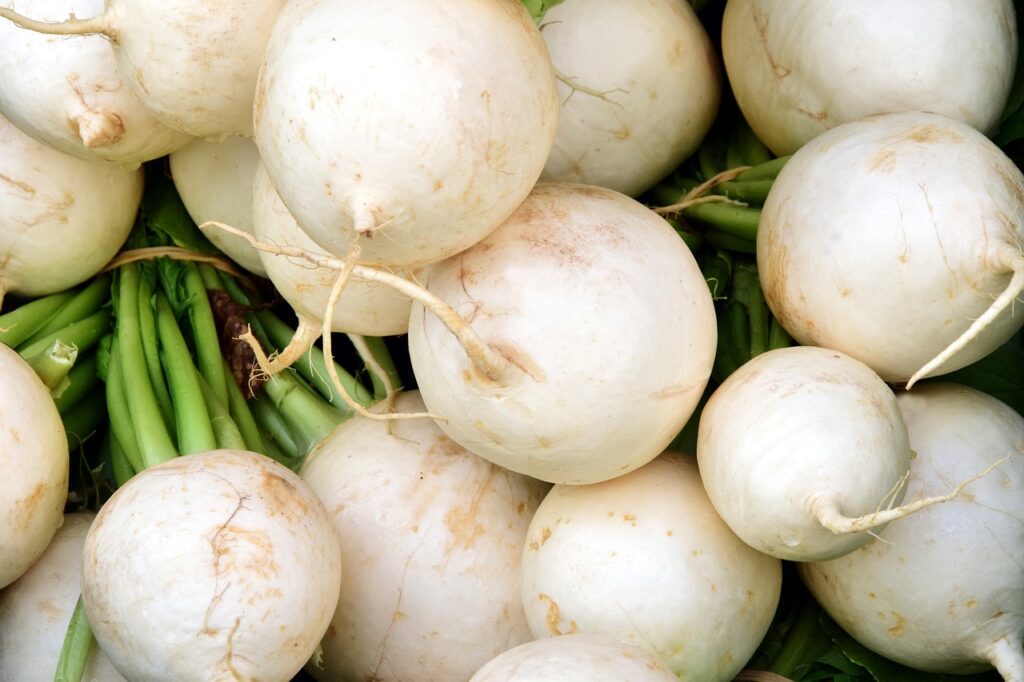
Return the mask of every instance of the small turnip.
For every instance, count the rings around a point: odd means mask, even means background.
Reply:
[[[342,597],[323,642],[321,662],[307,667],[316,679],[439,682],[466,681],[488,659],[531,638],[520,600],[518,565],[529,521],[540,500],[543,488],[535,481],[504,470],[472,454],[447,438],[429,419],[403,420],[390,425],[358,415],[339,427],[335,433],[312,451],[300,474],[328,507],[347,564],[341,584]],[[420,396],[411,391],[397,396],[397,410],[422,412]]]
[[[67,515],[43,554],[21,578],[0,592],[0,672],[0,680],[12,682],[51,679],[57,666],[68,625],[80,594],[81,586],[82,551],[87,531],[94,517],[92,513],[75,513]],[[117,672],[102,651],[94,647],[84,670],[83,679],[87,682],[123,682],[124,678]]]
[[[722,24],[722,49],[728,76],[740,108],[758,137],[778,155],[790,154],[825,130],[873,114],[904,111],[928,111],[958,119],[986,133],[992,132],[1000,120],[1012,83],[1018,50],[1014,5],[1010,0],[904,0],[896,4],[885,0],[728,0]]]
[[[161,156],[187,143],[189,136],[160,124],[127,85],[118,67],[110,42],[99,35],[71,39],[28,32],[3,20],[0,25],[0,83],[0,113],[29,135],[65,153],[87,160],[104,160],[130,167]],[[33,16],[44,21],[60,21],[72,14],[87,19],[103,12],[104,0],[34,0],[30,5]],[[5,0],[0,6],[14,8],[14,0]]]
[[[274,185],[288,209],[311,238],[332,255],[345,256],[360,234],[361,262],[411,267],[439,260],[473,245],[496,227],[522,201],[540,175],[553,142],[559,106],[550,60],[537,28],[520,0],[379,0],[367,3],[339,0],[309,0],[287,4],[274,27],[257,89],[254,113],[256,143]]]
[[[916,456],[911,464],[907,495],[933,495],[982,467],[997,465],[992,474],[973,483],[960,499],[921,511],[880,531],[876,539],[852,553],[832,561],[800,565],[800,574],[818,601],[839,624],[865,646],[897,662],[927,671],[955,674],[977,673],[994,666],[1007,682],[1024,681],[1024,423],[1024,419],[1000,401],[972,389],[952,384],[930,384],[897,396]]]
[[[560,79],[558,89],[561,105],[555,145],[544,169],[543,179],[605,186],[635,197],[642,193],[694,152],[714,121],[719,101],[720,87],[718,56],[699,19],[686,0],[661,0],[642,2],[621,2],[614,0],[566,0],[547,11],[540,29]]]
[[[781,562],[746,546],[722,521],[704,493],[694,458],[667,452],[640,469],[611,481],[585,486],[555,486],[544,499],[531,522],[522,562],[523,602],[530,628],[537,638],[588,632],[613,636],[654,653],[680,678],[710,682],[731,680],[754,652],[772,621],[781,591]]]
[[[481,353],[467,353],[441,321],[415,302],[409,329],[410,356],[423,399],[445,433],[471,451],[509,469],[554,483],[593,483],[627,473],[656,457],[682,428],[695,407],[710,375],[717,336],[712,298],[693,256],[670,225],[645,206],[611,189],[554,183],[539,185],[508,220],[478,245],[430,268],[424,277],[425,288],[460,312],[496,362],[482,371]]]
[[[32,369],[16,352],[0,343],[0,445],[0,468],[3,472],[3,492],[0,496],[0,588],[7,586],[23,574],[44,551],[63,521],[63,511],[68,489],[69,452],[63,424],[49,391]]]
[[[801,343],[837,349],[868,365],[888,381],[915,380],[961,368],[990,353],[1024,325],[1024,316],[1011,305],[1024,287],[1024,177],[1011,160],[987,138],[966,124],[933,114],[912,112],[874,116],[838,127],[814,139],[793,156],[775,181],[762,211],[757,238],[758,269],[767,304],[788,332]]]
[[[111,164],[85,161],[57,151],[31,138],[0,116],[0,230],[0,302],[6,292],[38,297],[75,286],[97,273],[120,249],[133,225],[141,198],[143,178],[141,169],[130,171]]]
[[[267,457],[244,451],[218,450],[175,458],[140,472],[119,489],[101,509],[85,541],[82,590],[85,613],[100,646],[121,674],[130,679],[179,681],[221,679],[288,680],[312,656],[337,604],[341,579],[341,560],[336,536],[321,502],[297,475]]]
[[[491,660],[472,677],[470,682],[676,682],[678,678],[654,655],[636,646],[606,636],[589,634],[576,634],[557,637],[539,639],[515,647]]]

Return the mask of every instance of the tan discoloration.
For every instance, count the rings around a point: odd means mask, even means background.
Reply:
[[[12,187],[21,192],[23,192],[29,196],[29,198],[34,197],[36,192],[35,188],[25,182],[16,180],[4,174],[0,173],[0,181]]]
[[[550,528],[546,527],[542,529],[541,540],[541,545],[545,544],[548,539],[550,539],[552,532]]]
[[[887,630],[890,636],[897,637],[902,635],[905,633],[906,625],[906,620],[899,614],[892,611],[892,615],[895,619],[895,624]]]
[[[550,635],[555,636],[573,634],[578,631],[578,625],[574,620],[570,620],[569,626],[567,630],[563,632],[560,628],[561,617],[559,608],[556,602],[548,595],[542,593],[537,596],[540,600],[546,602],[547,608],[546,622]]]
[[[487,531],[480,522],[481,516],[479,512],[480,504],[484,497],[492,488],[492,481],[498,471],[497,467],[492,465],[488,467],[487,475],[472,498],[468,507],[455,506],[444,515],[444,522],[452,539],[446,548],[446,553],[450,553],[456,550],[467,550],[472,548],[480,537]]]

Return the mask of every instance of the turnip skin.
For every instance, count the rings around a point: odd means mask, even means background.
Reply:
[[[1000,401],[974,390],[953,384],[928,384],[897,396],[916,456],[911,465],[907,496],[933,494],[966,475],[1010,455],[992,474],[971,484],[964,498],[921,511],[882,530],[878,538],[851,554],[832,561],[800,565],[800,573],[817,600],[842,627],[866,646],[891,659],[922,670],[955,674],[980,672],[994,663],[1006,681],[1024,681],[1024,572],[1024,419]]]
[[[49,391],[28,364],[15,351],[0,343],[0,468],[4,473],[4,490],[0,498],[0,588],[7,586],[23,574],[44,551],[63,521],[63,511],[68,489],[69,453],[64,428]]]
[[[663,0],[624,3],[613,0],[566,0],[547,11],[540,29],[555,67],[562,76],[558,86],[561,107],[555,145],[544,169],[543,180],[583,183],[607,187],[637,197],[694,152],[710,128],[718,108],[721,87],[717,53],[696,14],[685,0]]]
[[[97,273],[119,250],[131,229],[141,200],[143,177],[141,169],[131,171],[106,163],[84,161],[57,151],[34,140],[0,116],[0,229],[0,301],[7,292],[31,296],[42,296],[75,286]]]
[[[638,647],[606,636],[589,634],[575,634],[540,639],[515,647],[491,660],[471,678],[470,682],[676,682],[678,678],[653,655]]]
[[[90,161],[103,160],[130,167],[164,155],[188,142],[190,136],[160,124],[133,93],[120,73],[109,41],[100,36],[66,37],[37,34],[20,28],[7,21],[0,21],[0,43],[5,47],[0,53],[0,113],[28,135],[65,153]],[[61,21],[73,13],[79,17],[91,17],[104,12],[104,0],[33,0],[28,6],[35,17],[48,21]],[[14,7],[13,0],[5,0],[0,6]]]
[[[337,603],[341,574],[340,550],[326,511],[310,489],[293,473],[266,457],[243,451],[217,450],[173,459],[139,473],[118,490],[101,509],[87,537],[84,550],[83,605],[96,639],[119,671],[129,679],[162,680],[252,679],[287,680],[311,657]]]
[[[692,255],[667,223],[644,206],[610,189],[556,183],[539,185],[508,220],[480,244],[429,269],[423,280],[427,288],[462,314],[482,339],[509,362],[509,376],[493,382],[477,370],[455,338],[417,303],[410,318],[409,349],[418,384],[430,412],[445,419],[438,424],[453,440],[499,465],[552,483],[590,483],[609,479],[639,467],[657,456],[680,430],[695,407],[710,375],[717,335],[710,293]]]
[[[558,112],[554,75],[541,35],[519,0],[379,0],[370,4],[338,0],[305,0],[289,4],[280,16],[269,42],[255,101],[255,138],[268,172],[285,205],[314,242],[335,256],[347,255],[358,233],[375,237],[360,239],[362,263],[413,266],[439,260],[471,246],[493,230],[522,200],[539,177],[553,142]]]
[[[67,628],[80,593],[82,552],[86,533],[94,517],[92,513],[73,513],[67,515],[44,553],[21,578],[0,593],[0,652],[0,680],[15,682],[51,680],[56,669]],[[116,671],[101,650],[94,648],[83,674],[85,682],[123,682],[124,678]]]
[[[802,148],[779,174],[764,206],[758,232],[757,255],[762,288],[772,312],[799,343],[835,348],[869,365],[889,382],[953,371],[980,359],[1006,341],[1024,322],[1024,317],[1009,306],[1024,280],[1024,177],[1001,150],[968,125],[929,113],[899,113],[874,116],[833,129]],[[937,368],[931,361],[957,340],[970,342]],[[976,337],[965,333],[984,313],[999,313]]]
[[[504,470],[469,453],[447,438],[430,420],[403,420],[389,425],[357,415],[311,452],[301,474],[325,503],[339,537],[346,565],[338,608],[323,643],[322,665],[307,668],[316,679],[439,682],[465,681],[487,660],[531,637],[520,602],[518,566],[529,521],[544,491],[538,482]],[[422,412],[423,402],[414,391],[397,395],[396,410]]]
[[[903,500],[902,480],[909,468],[912,455],[905,427],[892,390],[865,365],[839,352],[813,347],[795,347],[770,351],[754,358],[731,375],[712,395],[702,411],[698,434],[697,453],[703,483],[713,504],[730,528],[749,545],[778,558],[804,561],[844,555],[871,539],[867,532],[837,534],[823,525],[823,511],[830,508],[848,517],[860,517]]]
[[[251,139],[232,135],[220,142],[197,140],[169,155],[170,167],[175,187],[191,217],[198,225],[208,221],[219,221],[252,233],[252,197],[254,176],[260,163],[258,151]],[[212,228],[205,233],[212,243],[245,269],[258,275],[267,277],[259,254],[247,241]]]
[[[744,116],[760,139],[778,155],[790,154],[825,130],[873,114],[903,111],[929,111],[964,121],[984,133],[991,133],[1000,121],[1012,83],[1018,46],[1013,4],[1010,0],[983,0],[967,3],[956,0],[913,0],[896,4],[882,0],[852,3],[835,0],[729,0],[723,19],[722,51],[730,83]]]
[[[407,333],[412,301],[393,289],[379,284],[353,280],[347,283],[334,309],[332,325],[335,331],[372,336],[386,336]],[[338,275],[336,271],[316,267],[293,258],[262,251],[257,253],[264,270],[282,296],[296,312],[301,323],[310,329],[314,339],[319,336],[331,289]],[[307,236],[281,201],[261,164],[255,175],[252,192],[252,218],[255,236],[263,242],[298,247],[320,255],[329,255]],[[205,232],[212,236],[218,229],[210,229]],[[403,275],[415,274],[405,271],[398,271]]]
[[[613,480],[588,486],[555,486],[544,500],[531,522],[522,564],[524,606],[531,629],[538,638],[578,632],[611,635],[653,651],[681,680],[730,681],[754,652],[771,623],[781,590],[781,562],[749,547],[733,534],[714,510],[702,488],[696,462],[690,457],[668,452],[638,470]]]

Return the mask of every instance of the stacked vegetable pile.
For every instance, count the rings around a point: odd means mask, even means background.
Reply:
[[[0,1],[0,466],[0,680],[340,680],[486,682],[712,680],[1024,680],[1024,318],[1016,307],[1024,290],[1024,70],[1018,68],[1017,13],[1010,0],[847,3],[836,0],[448,0]]]

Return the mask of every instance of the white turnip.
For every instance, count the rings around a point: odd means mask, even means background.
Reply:
[[[260,162],[257,148],[250,138],[231,136],[220,142],[197,140],[171,154],[169,160],[174,184],[191,218],[198,224],[213,221],[223,222],[249,233],[253,233],[252,206],[253,180]],[[267,276],[258,253],[246,240],[213,228],[205,233],[211,242],[246,270],[262,276]]]
[[[806,145],[786,164],[773,186],[762,211],[757,238],[758,269],[767,304],[788,332],[801,343],[837,349],[869,365],[887,381],[914,380],[967,366],[997,348],[1024,324],[1024,316],[1011,305],[1024,286],[1024,177],[1011,160],[982,134],[963,123],[929,113],[898,113],[871,117],[830,130]]]
[[[903,111],[929,111],[958,119],[988,134],[1000,121],[1013,79],[1018,47],[1014,9],[1012,0],[905,0],[895,3],[884,0],[728,0],[721,29],[723,57],[736,100],[754,131],[777,155],[790,154],[825,130],[873,114]]]
[[[85,614],[101,647],[121,674],[130,679],[179,681],[221,679],[288,680],[312,656],[337,604],[341,579],[341,560],[337,539],[323,505],[297,475],[266,457],[245,451],[217,450],[172,459],[138,473],[119,489],[101,509],[85,540],[82,589]]]
[[[634,645],[605,636],[590,634],[576,634],[535,640],[515,647],[491,660],[471,678],[470,682],[676,682],[678,678],[652,654]]]
[[[253,99],[260,62],[273,24],[285,0],[219,0],[215,4],[204,0],[106,0],[104,13],[84,18],[72,18],[60,23],[44,23],[45,16],[29,11],[27,16],[18,15],[10,9],[0,7],[0,15],[28,29],[42,33],[62,35],[104,35],[113,47],[118,70],[139,99],[155,117],[169,127],[199,137],[252,134]]]
[[[119,250],[133,226],[142,193],[143,175],[141,169],[130,171],[108,163],[85,161],[57,151],[31,138],[0,116],[0,230],[0,302],[8,291],[28,296],[38,296],[61,291],[81,283],[99,271]]]
[[[616,637],[653,652],[680,678],[708,682],[731,680],[754,652],[772,621],[781,590],[781,562],[747,546],[723,523],[703,491],[696,462],[689,456],[667,453],[638,470],[614,480],[587,486],[555,486],[541,504],[531,523],[522,562],[523,602],[529,624],[536,638],[594,632]]]
[[[335,433],[311,452],[301,474],[328,508],[346,561],[339,605],[322,644],[322,661],[307,668],[317,679],[440,682],[466,681],[486,660],[531,638],[520,601],[518,565],[529,521],[544,491],[538,482],[504,470],[472,454],[447,438],[430,420],[405,420],[389,425],[358,416],[340,426]],[[422,412],[422,402],[417,393],[403,393],[396,398],[398,410]]]
[[[1003,403],[978,391],[953,384],[930,384],[897,396],[916,456],[911,465],[907,495],[934,495],[981,467],[998,466],[990,475],[973,483],[961,499],[921,511],[880,531],[878,538],[849,555],[831,561],[801,565],[800,573],[817,600],[843,628],[867,647],[897,662],[927,671],[955,674],[979,673],[993,665],[1007,682],[1024,681],[1024,419]]]
[[[69,452],[64,428],[50,392],[31,368],[16,352],[0,343],[0,445],[0,469],[4,472],[3,492],[0,496],[0,588],[10,584],[26,571],[43,552],[63,520],[63,511],[68,488]]]
[[[257,90],[254,113],[256,142],[266,168],[285,205],[314,242],[336,256],[347,255],[360,234],[361,262],[409,266],[436,261],[471,246],[495,228],[521,202],[540,175],[553,142],[559,105],[550,60],[537,27],[519,0],[379,0],[367,3],[338,0],[306,0],[288,4],[274,26]]]
[[[75,513],[67,515],[44,553],[20,579],[0,592],[0,665],[0,680],[7,682],[22,682],[53,679],[70,619],[80,594],[81,586],[82,552],[86,533],[95,516],[90,513]],[[102,651],[94,646],[84,670],[83,679],[87,682],[123,682],[124,678],[117,672]]]
[[[65,153],[87,160],[104,160],[131,167],[166,154],[190,140],[189,136],[160,124],[127,86],[117,64],[110,42],[99,35],[70,39],[26,31],[9,22],[0,21],[0,83],[0,113],[29,135]],[[104,0],[32,0],[31,12],[43,21],[61,21],[71,13],[87,19],[103,12]],[[5,0],[0,6],[14,7],[14,0]]]
[[[540,29],[559,77],[558,89],[561,105],[555,144],[544,170],[544,180],[577,182],[608,187],[632,196],[642,193],[695,151],[715,118],[720,92],[719,58],[699,19],[686,0],[658,0],[643,2],[622,2],[615,0],[566,0],[547,11]]]
[[[486,347],[467,352],[437,318],[415,302],[410,320],[409,347],[414,371],[426,405],[448,435],[468,449],[504,467],[554,483],[590,483],[609,479],[640,467],[660,453],[684,425],[696,405],[710,375],[717,335],[710,292],[691,253],[669,224],[643,205],[610,189],[553,183],[538,185],[516,212],[485,240],[466,251],[430,268],[424,278],[426,288],[461,313]]]

